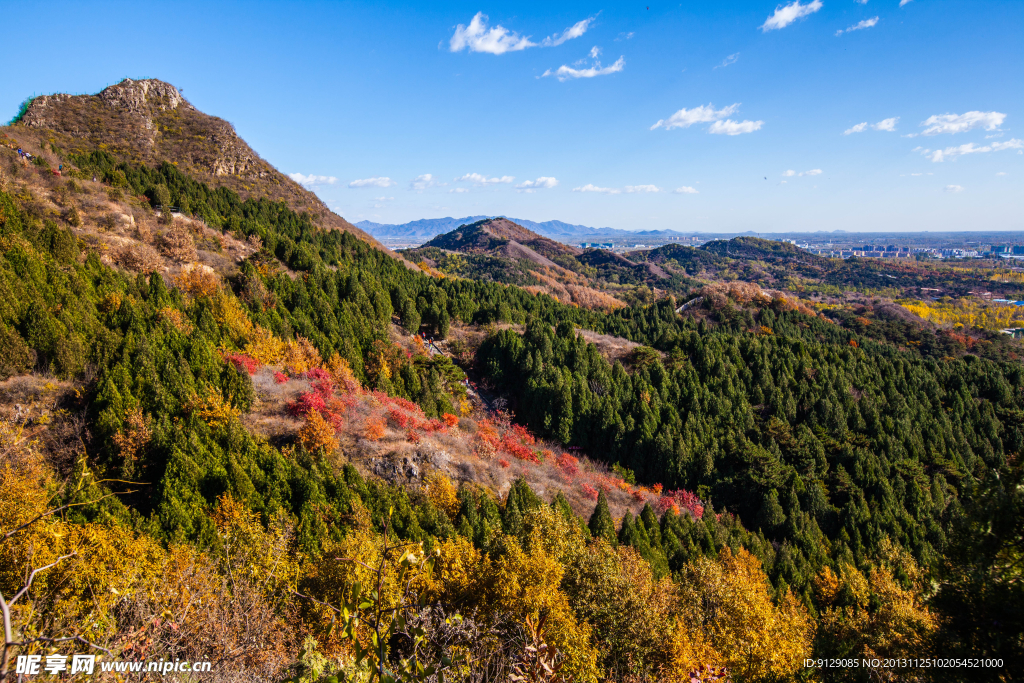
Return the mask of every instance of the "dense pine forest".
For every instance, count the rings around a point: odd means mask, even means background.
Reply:
[[[103,150],[65,151],[49,149],[73,169],[69,177],[19,163],[4,149],[0,210],[0,389],[8,409],[0,428],[0,581],[7,631],[0,677],[11,677],[16,656],[85,653],[111,659],[211,660],[216,680],[731,681],[1018,680],[1024,668],[1024,480],[1024,374],[1013,340],[955,336],[947,330],[811,307],[794,295],[675,279],[678,295],[608,311],[583,308],[507,284],[430,272],[276,201],[212,187],[165,162],[153,168]],[[536,491],[521,477],[499,492],[467,477],[430,473],[407,485],[356,468],[347,449],[379,439],[387,428],[415,445],[425,433],[475,444],[468,459],[557,463],[565,490]],[[124,265],[77,232],[88,187],[160,226],[164,246],[183,240],[191,251],[173,270]],[[267,436],[247,422],[267,401],[260,368],[269,368],[276,383],[307,382],[310,389],[286,409],[303,427],[294,434]],[[179,227],[186,222],[248,246],[247,255],[224,272],[194,263],[195,248],[217,250]],[[611,469],[582,512],[568,499],[582,455]],[[481,341],[456,353],[430,353],[418,339],[449,340],[456,330],[475,330]],[[914,668],[899,658],[998,659],[999,666]],[[612,360],[584,338],[585,331],[630,341],[629,354]],[[505,409],[471,414],[466,377]],[[387,409],[385,422],[352,436],[351,415]],[[614,517],[608,498],[629,490],[637,508]],[[882,659],[878,668],[829,667],[828,660]],[[59,198],[63,211],[42,205],[42,191]],[[420,351],[409,353],[399,339],[416,338]],[[846,279],[856,263],[835,268]]]

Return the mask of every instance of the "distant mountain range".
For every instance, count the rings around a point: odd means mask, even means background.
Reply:
[[[539,222],[524,219],[481,215],[461,218],[448,217],[433,219],[422,219],[402,224],[382,224],[369,221],[359,221],[356,225],[378,239],[407,239],[411,241],[427,241],[438,235],[449,232],[461,226],[490,218],[505,218],[550,239],[567,242],[583,240],[648,239],[666,240],[696,234],[665,230],[636,231],[608,228],[597,228],[567,223],[555,220]]]

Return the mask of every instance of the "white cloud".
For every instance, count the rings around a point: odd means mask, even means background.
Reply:
[[[801,5],[799,0],[795,0],[791,4],[783,6],[777,6],[775,11],[760,28],[764,32],[772,30],[781,29],[789,25],[798,19],[809,15],[821,9],[824,4],[819,0],[813,0],[805,5]]]
[[[785,177],[791,177],[796,175],[796,172],[793,170],[788,170],[781,174]]]
[[[601,47],[595,46],[591,48],[589,55],[592,59],[596,59],[600,56],[601,52]]]
[[[732,136],[755,131],[761,129],[764,121],[753,121],[747,120],[739,122],[728,119],[724,121],[716,121],[708,128],[708,132],[714,134],[724,134]]]
[[[441,182],[429,173],[427,174],[422,174],[418,176],[410,182],[410,189],[421,191],[434,187],[446,186],[448,183]]]
[[[824,172],[820,169],[813,169],[808,171],[799,173],[800,176],[817,176],[822,174]]]
[[[518,190],[526,190],[530,191],[538,189],[549,189],[558,185],[557,179],[553,177],[540,177],[535,180],[528,180],[515,186]]]
[[[394,197],[381,196],[379,197],[375,197],[374,200],[377,201],[389,201],[394,200]]]
[[[994,175],[999,176],[1005,176],[1008,174],[1005,172],[998,172]]]
[[[663,190],[655,185],[628,185],[621,188],[616,188],[600,187],[589,183],[584,186],[573,188],[572,192],[589,193],[596,193],[614,195],[625,193],[631,194],[654,193],[658,193]]]
[[[982,127],[988,131],[996,130],[1001,126],[1007,114],[996,112],[971,111],[961,115],[951,114],[933,115],[919,125],[927,127],[921,134],[927,136],[935,135],[943,133],[956,133],[965,132],[978,127]]]
[[[964,188],[959,185],[950,184],[945,186],[944,191],[950,193],[957,193],[962,192]]]
[[[528,36],[523,36],[500,25],[496,25],[492,28],[488,28],[488,16],[479,11],[467,26],[458,24],[448,46],[451,52],[457,52],[466,49],[471,52],[478,52],[499,55],[508,52],[520,51],[531,47],[542,46],[551,47],[560,45],[568,41],[581,36],[586,32],[596,17],[591,17],[578,22],[560,33],[547,37],[539,43],[532,42]]]
[[[868,126],[868,122],[862,122],[851,127],[843,132],[843,135],[851,135],[849,134],[864,132]]]
[[[586,193],[590,192],[594,193],[611,194],[620,194],[621,190],[614,188],[609,188],[599,187],[589,183],[581,187],[573,188],[572,192],[577,192]]]
[[[315,185],[332,184],[337,183],[337,178],[332,176],[314,175],[305,175],[297,172],[289,174],[289,177],[296,182],[306,187],[310,187]]]
[[[723,68],[729,65],[736,63],[738,60],[740,53],[734,53],[726,57],[721,64],[714,67],[713,70],[719,68]]]
[[[854,0],[859,4],[866,5],[868,2],[868,0]]]
[[[621,33],[614,39],[615,41],[628,40],[635,36],[635,32],[629,32],[627,33]]]
[[[860,30],[873,27],[878,23],[880,17],[876,16],[875,17],[861,21],[854,25],[850,26],[844,30],[838,30],[835,35],[838,36],[845,32],[848,33],[852,31]]]
[[[913,1],[911,0],[900,0],[899,7],[902,7],[907,4]]]
[[[568,28],[558,35],[554,35],[544,39],[541,44],[544,46],[558,46],[572,39],[582,36],[588,29],[596,17],[591,17],[580,21]]]
[[[508,184],[514,182],[514,177],[510,176],[505,176],[489,178],[483,175],[476,173],[469,173],[455,179],[458,182],[470,182],[477,186],[485,186],[497,184]]]
[[[554,76],[563,82],[570,79],[587,78],[610,74],[622,71],[624,67],[624,57],[622,55],[616,62],[606,67],[602,67],[599,61],[595,61],[594,66],[584,69],[578,69],[565,65],[560,66],[555,72],[549,69],[544,72],[541,77]]]
[[[892,132],[896,131],[895,127],[898,122],[900,117],[893,117],[882,120],[870,127],[877,131]]]
[[[449,193],[468,193],[470,190],[467,188],[462,187],[458,187],[450,190],[449,189]]]
[[[699,192],[696,188],[689,186],[682,186],[675,189],[672,193],[681,194],[699,194]]]
[[[375,187],[386,188],[395,185],[396,183],[388,177],[371,177],[373,178],[359,179],[350,182],[348,186],[351,188]]]
[[[676,112],[667,119],[660,120],[651,126],[650,131],[661,127],[668,131],[677,128],[687,128],[695,124],[715,122],[730,116],[739,108],[739,102],[716,111],[710,102],[707,106],[702,105],[689,110],[684,108]]]
[[[450,52],[457,52],[467,48],[470,52],[480,52],[498,55],[513,51],[518,51],[537,45],[530,41],[528,37],[510,31],[499,25],[489,29],[487,25],[488,17],[479,11],[473,18],[468,26],[458,25],[450,41]]]
[[[1012,139],[1004,142],[995,142],[990,145],[977,146],[973,143],[969,143],[934,151],[927,149],[921,151],[922,154],[928,156],[931,161],[936,163],[964,155],[980,153],[986,153],[1013,149],[1020,150],[1024,149],[1024,140],[1018,139]]]

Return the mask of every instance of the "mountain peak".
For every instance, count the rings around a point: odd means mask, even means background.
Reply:
[[[376,240],[332,212],[314,195],[261,158],[237,133],[231,122],[203,113],[186,100],[177,87],[159,79],[125,79],[93,95],[54,94],[34,97],[13,124],[19,131],[17,135],[27,143],[33,138],[38,146],[55,145],[67,153],[84,154],[102,150],[128,162],[156,166],[165,161],[172,163],[182,171],[214,187],[226,187],[247,198],[283,201],[293,210],[311,214],[323,228],[349,231],[381,248]]]

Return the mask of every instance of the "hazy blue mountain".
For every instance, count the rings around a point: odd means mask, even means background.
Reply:
[[[517,218],[505,217],[510,220],[545,237],[564,242],[585,241],[635,239],[666,239],[691,234],[668,230],[634,231],[609,228],[597,228],[554,220],[540,222]],[[461,226],[497,216],[471,216],[462,218],[447,217],[434,219],[422,219],[402,224],[382,224],[369,221],[360,221],[355,225],[378,239],[402,239],[427,241],[438,235],[449,232]]]

